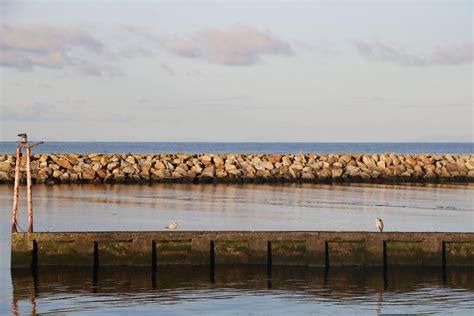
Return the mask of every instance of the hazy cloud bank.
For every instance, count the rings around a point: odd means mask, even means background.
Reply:
[[[458,65],[472,63],[474,54],[473,51],[474,45],[472,41],[450,46],[438,46],[428,53],[415,52],[405,47],[392,43],[375,40],[373,41],[356,41],[354,45],[359,54],[370,61],[389,62],[405,66],[419,66],[442,65]]]
[[[21,122],[35,122],[42,121],[40,122],[49,121],[47,122],[54,121],[63,120],[64,118],[57,115],[56,108],[54,105],[42,102],[33,102],[33,103],[20,106],[2,105],[1,113],[3,118],[2,117],[2,121]]]
[[[53,69],[61,69],[67,67],[73,67],[81,73],[94,76],[105,75],[121,75],[120,71],[113,66],[97,63],[93,63],[81,57],[81,53],[91,53],[98,56],[104,53],[104,46],[102,42],[84,31],[72,28],[64,28],[54,27],[42,24],[22,24],[0,23],[0,65],[6,67],[14,68],[19,70],[28,71],[36,67],[41,67]]]
[[[164,46],[167,51],[179,56],[187,58],[191,58],[202,59],[214,64],[227,65],[252,65],[261,62],[261,55],[277,55],[288,56],[293,54],[291,47],[288,43],[279,39],[268,32],[262,32],[251,27],[242,25],[237,25],[225,30],[205,30],[195,33],[188,38],[179,38],[167,41]]]

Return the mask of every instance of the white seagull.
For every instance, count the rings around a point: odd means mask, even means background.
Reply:
[[[165,227],[165,228],[172,229],[176,229],[178,226],[177,222],[173,222],[175,223],[172,223]]]
[[[377,227],[380,231],[381,232],[383,231],[384,225],[384,224],[381,218],[376,218],[375,222]]]

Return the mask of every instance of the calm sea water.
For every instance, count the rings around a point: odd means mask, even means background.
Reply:
[[[207,267],[161,267],[154,276],[149,269],[129,268],[101,268],[94,279],[91,269],[40,269],[36,276],[28,270],[10,270],[10,217],[12,186],[2,185],[0,191],[0,315],[37,313],[44,314],[113,314],[128,315],[133,312],[151,315],[208,314],[213,315],[286,314],[399,314],[422,313],[445,314],[453,313],[470,315],[474,306],[474,272],[470,269],[429,269],[389,268],[386,278],[379,269],[319,269],[299,267],[274,267],[271,274],[259,266],[230,267],[218,266],[213,277]],[[54,186],[38,185],[34,187],[35,215],[35,230],[40,231],[103,230],[161,230],[169,222],[178,221],[180,230],[357,230],[375,231],[374,217],[383,217],[387,231],[474,231],[474,187],[470,185],[318,185],[311,184],[265,185],[222,185],[154,184],[150,185],[66,185]],[[22,229],[26,228],[26,205],[22,200],[19,222]]]
[[[38,147],[34,148],[34,153],[134,153],[138,154],[153,153],[296,153],[300,152],[327,153],[383,153],[390,152],[403,154],[406,153],[446,153],[457,154],[466,153],[470,154],[474,153],[474,143],[352,143],[280,143],[276,142],[272,143],[227,143],[205,142],[201,143],[197,142],[144,142],[47,142]],[[16,144],[15,142],[0,142],[0,153],[14,153]]]

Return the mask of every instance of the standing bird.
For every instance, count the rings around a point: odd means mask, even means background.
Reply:
[[[177,222],[173,222],[175,223],[172,223],[165,227],[165,228],[172,229],[176,229],[178,226]]]
[[[384,224],[381,218],[376,218],[375,222],[377,227],[380,231],[381,232],[383,231],[384,225]]]

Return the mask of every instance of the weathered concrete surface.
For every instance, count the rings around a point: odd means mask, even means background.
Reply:
[[[405,154],[401,155],[391,153],[379,154],[321,154],[310,153],[306,154],[148,154],[144,155],[124,154],[66,154],[32,155],[32,175],[34,183],[136,183],[159,182],[233,183],[250,182],[312,182],[316,183],[337,182],[457,182],[474,182],[474,156],[470,155]],[[0,183],[14,182],[15,156],[0,154]]]
[[[249,231],[231,232],[179,232],[62,232],[16,233],[12,234],[12,267],[28,267],[36,264],[40,266],[55,265],[76,266],[107,265],[122,265],[145,266],[181,264],[201,265],[240,264],[302,265],[315,266],[381,266],[385,265],[458,266],[474,266],[474,233],[412,233],[390,232],[385,233],[365,232],[253,232]]]

